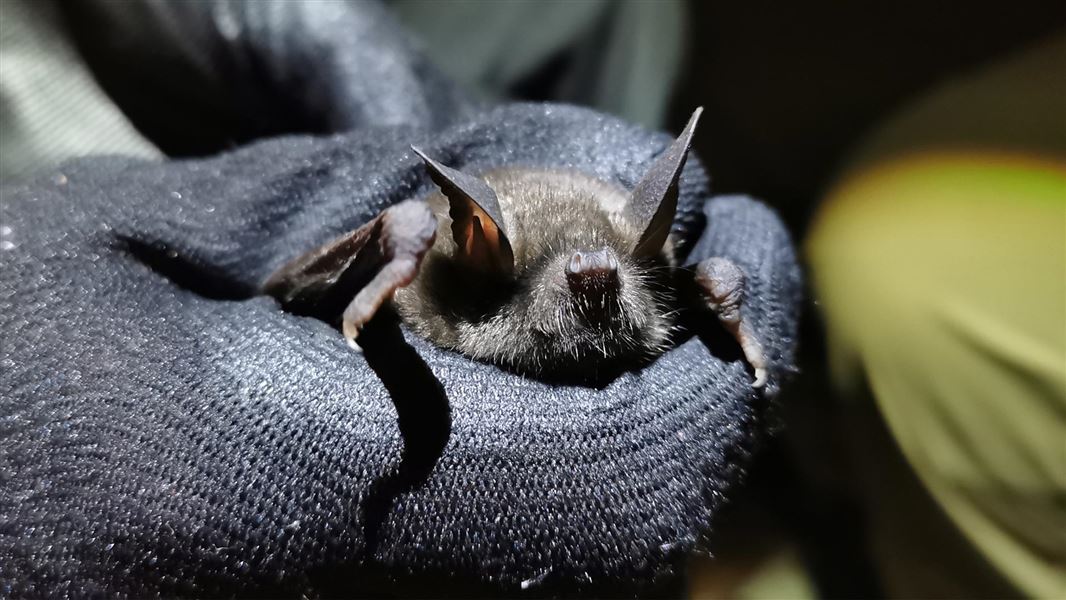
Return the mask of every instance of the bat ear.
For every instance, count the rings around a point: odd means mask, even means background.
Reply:
[[[633,255],[639,257],[650,257],[659,253],[664,246],[676,213],[678,197],[678,180],[686,160],[696,126],[703,109],[699,106],[691,116],[685,128],[680,135],[656,161],[633,190],[629,206],[631,213],[645,228],[634,248]]]
[[[452,234],[457,247],[457,257],[475,269],[507,276],[513,272],[514,261],[512,248],[504,230],[504,221],[495,192],[481,179],[447,167],[433,160],[413,145],[412,150],[423,160],[432,179],[449,201],[449,215],[452,220]]]

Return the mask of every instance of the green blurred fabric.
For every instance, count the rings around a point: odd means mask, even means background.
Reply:
[[[828,330],[831,368],[840,387],[861,400],[865,389],[875,401],[882,423],[855,421],[850,432],[872,530],[872,551],[886,593],[892,597],[1066,597],[1066,76],[1066,35],[941,86],[886,122],[858,151],[821,208],[806,244],[814,288]]]
[[[686,35],[686,8],[684,0],[449,0],[390,0],[398,16],[429,49],[431,58],[450,76],[489,97],[520,96],[532,91],[535,98],[592,106],[653,128],[662,127],[679,73]]]
[[[52,3],[27,0],[3,0],[0,4],[0,181],[31,174],[66,159],[81,155],[114,153],[146,157],[160,156],[159,151],[139,134],[95,82],[90,71],[66,35],[58,12]]]

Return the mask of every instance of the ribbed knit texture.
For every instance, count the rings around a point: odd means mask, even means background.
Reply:
[[[263,142],[215,159],[160,163],[100,158],[67,164],[51,176],[21,187],[3,189],[5,246],[0,255],[0,595],[100,594],[119,595],[469,594],[474,592],[636,594],[673,589],[681,560],[691,551],[742,470],[758,431],[761,397],[751,390],[751,377],[727,342],[711,349],[698,338],[689,339],[641,372],[625,374],[602,389],[553,386],[513,375],[406,336],[443,387],[443,397],[410,352],[394,350],[356,354],[328,324],[283,313],[272,299],[248,295],[268,272],[295,253],[365,221],[383,206],[432,189],[421,165],[406,147],[413,142],[450,164],[474,171],[504,164],[575,167],[631,187],[669,140],[593,112],[564,106],[506,106],[438,135],[402,128],[379,129],[328,138],[295,137]],[[788,237],[774,214],[753,201],[733,197],[704,203],[706,176],[694,160],[683,175],[679,231],[698,232],[701,210],[712,218],[695,252],[731,256],[751,274],[749,310],[774,362],[773,387],[792,359],[798,273]],[[367,334],[388,343],[388,324]]]

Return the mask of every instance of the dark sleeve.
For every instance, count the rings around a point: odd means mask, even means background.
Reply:
[[[81,2],[59,2],[68,28],[101,85],[145,135],[170,155],[204,155],[255,139],[291,132],[331,133],[369,126],[400,125],[440,128],[471,115],[472,103],[453,83],[442,76],[381,4],[375,1],[336,1],[312,2],[220,0],[169,2],[154,0],[88,0]]]

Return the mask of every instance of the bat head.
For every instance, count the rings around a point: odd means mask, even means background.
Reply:
[[[681,136],[660,155],[632,192],[579,173],[528,169],[506,169],[477,177],[442,165],[415,148],[447,201],[451,238],[448,252],[428,254],[419,280],[396,298],[404,320],[437,344],[532,375],[588,376],[652,359],[667,348],[676,310],[673,294],[673,259],[668,237],[677,207],[678,183],[700,112],[696,110]]]

